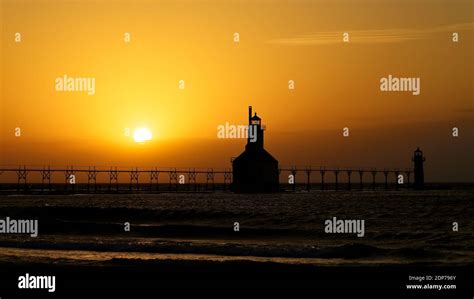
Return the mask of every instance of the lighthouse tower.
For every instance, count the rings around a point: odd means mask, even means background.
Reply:
[[[414,184],[414,188],[417,189],[423,189],[424,185],[424,173],[423,164],[425,161],[425,157],[423,156],[423,152],[421,151],[419,147],[415,151],[412,160],[414,163],[414,180],[415,180]]]
[[[256,135],[256,140],[252,141],[250,134],[248,134],[248,139],[246,147],[247,150],[263,150],[264,146],[264,127],[263,129],[261,122],[261,118],[255,113],[252,117],[252,106],[249,106],[249,115],[248,113],[249,121],[249,130],[252,125],[254,127]]]

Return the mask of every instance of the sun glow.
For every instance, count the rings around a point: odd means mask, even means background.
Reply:
[[[152,139],[152,134],[150,130],[146,128],[139,128],[135,130],[134,133],[133,137],[135,142],[139,143],[143,143]]]

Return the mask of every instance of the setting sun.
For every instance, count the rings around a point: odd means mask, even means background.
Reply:
[[[134,135],[133,135],[135,142],[140,143],[142,143],[148,141],[152,139],[152,134],[150,130],[146,128],[139,128],[134,131]]]

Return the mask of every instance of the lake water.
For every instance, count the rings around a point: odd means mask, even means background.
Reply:
[[[474,210],[474,190],[443,190],[439,191],[339,192],[307,192],[258,195],[241,195],[221,192],[209,193],[175,193],[124,195],[20,195],[0,196],[0,218],[39,219],[39,235],[36,239],[26,235],[0,235],[0,260],[13,261],[20,257],[32,261],[48,258],[60,263],[72,264],[115,259],[150,260],[174,259],[275,261],[280,263],[338,265],[410,264],[415,263],[461,265],[472,265],[474,254],[474,224],[472,217]],[[353,234],[325,234],[325,220],[334,218],[365,220],[365,236],[360,238]],[[124,230],[124,222],[130,222],[130,232]],[[458,231],[453,231],[453,222],[458,222]],[[241,231],[233,230],[237,221]]]

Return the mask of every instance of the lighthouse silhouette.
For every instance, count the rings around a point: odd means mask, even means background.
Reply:
[[[424,173],[423,164],[425,161],[425,157],[423,156],[423,152],[421,151],[419,147],[414,151],[414,155],[412,159],[414,163],[414,174],[415,178],[414,187],[416,189],[423,189],[424,187]]]
[[[266,193],[279,191],[279,176],[278,161],[269,153],[264,148],[264,130],[262,127],[261,118],[255,113],[252,117],[252,106],[249,105],[248,118],[249,131],[252,125],[255,133],[256,131],[256,140],[252,140],[249,132],[245,151],[232,161],[233,174],[232,191],[240,193]]]

